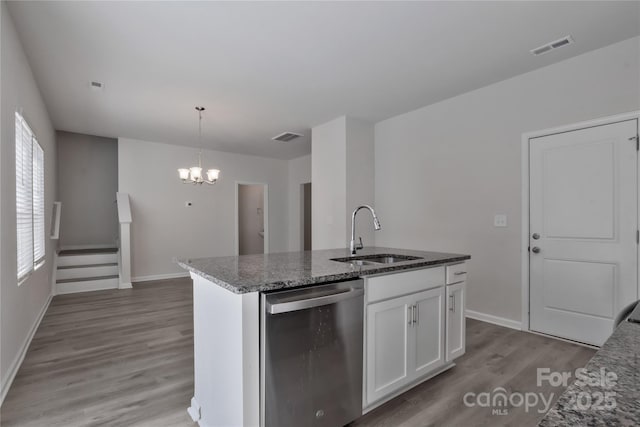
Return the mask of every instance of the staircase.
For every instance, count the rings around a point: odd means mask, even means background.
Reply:
[[[61,294],[119,288],[118,248],[113,248],[63,250],[58,253],[56,276],[56,294]]]

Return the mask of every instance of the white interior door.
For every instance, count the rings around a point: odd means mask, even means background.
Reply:
[[[638,227],[637,186],[638,154],[634,138],[638,131],[637,119],[530,139],[530,329],[536,331],[595,345],[602,345],[611,333],[615,316],[624,306],[637,299],[637,231]]]

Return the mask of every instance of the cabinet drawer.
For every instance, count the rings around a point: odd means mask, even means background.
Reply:
[[[366,278],[366,301],[369,303],[425,290],[444,285],[445,275],[445,271],[444,267],[435,267],[426,269],[407,271],[408,272],[391,273],[387,275]]]
[[[446,285],[462,282],[466,280],[467,276],[467,263],[460,263],[458,264],[450,265],[446,267]]]

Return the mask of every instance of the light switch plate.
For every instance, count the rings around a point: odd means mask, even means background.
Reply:
[[[496,214],[494,217],[494,227],[507,227],[507,215],[503,214]]]

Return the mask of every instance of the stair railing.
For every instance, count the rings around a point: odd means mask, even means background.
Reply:
[[[132,219],[129,196],[128,193],[117,192],[116,197],[118,211],[119,229],[119,249],[118,253],[119,259],[119,289],[123,289],[132,288],[131,275],[131,237],[130,230]]]

